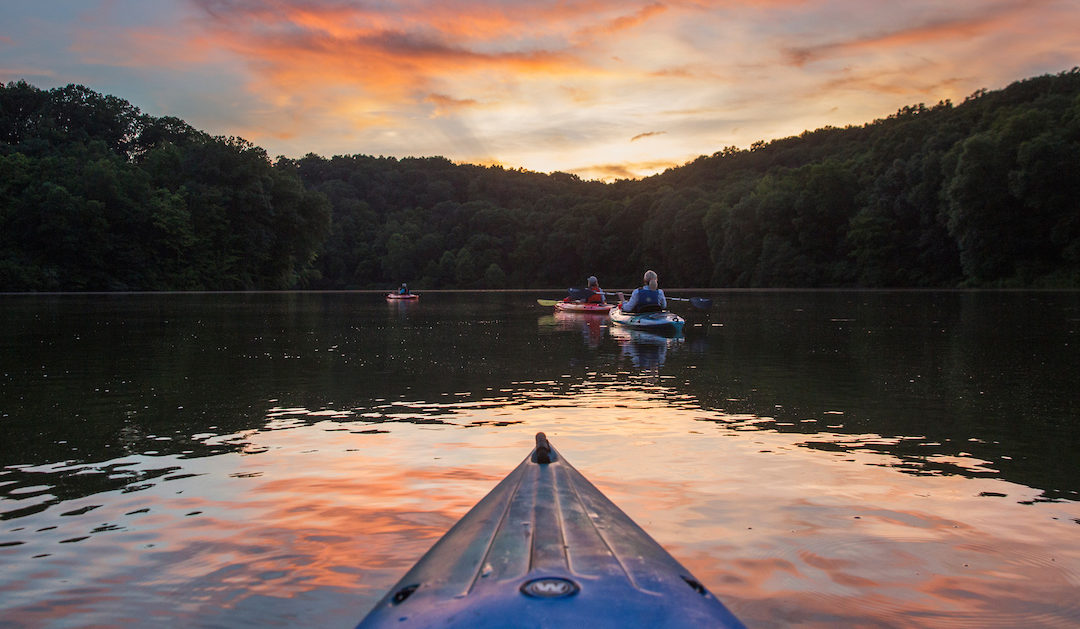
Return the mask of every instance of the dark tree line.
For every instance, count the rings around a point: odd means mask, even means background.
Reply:
[[[213,290],[293,287],[310,279],[311,264],[329,229],[330,207],[323,195],[307,190],[293,171],[273,166],[263,150],[237,138],[210,137],[175,118],[148,117],[126,101],[73,85],[46,92],[22,82],[0,88],[0,290]]]
[[[44,92],[22,82],[0,87],[0,290],[332,288],[377,288],[407,281],[416,288],[564,287],[596,273],[604,285],[631,286],[646,267],[658,270],[663,286],[868,287],[1035,286],[1080,287],[1080,69],[1033,78],[994,92],[979,91],[961,104],[913,105],[867,125],[822,129],[740,150],[731,147],[652,177],[606,184],[566,175],[456,164],[440,157],[395,159],[362,155],[269,160],[264,151],[236,138],[209,137],[177,119],[147,117],[125,101],[74,85]]]

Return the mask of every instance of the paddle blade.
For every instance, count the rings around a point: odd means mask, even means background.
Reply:
[[[551,307],[555,305],[559,301],[548,299],[537,299],[536,301],[539,305],[544,306]]]
[[[708,298],[698,297],[694,297],[690,299],[691,306],[699,310],[710,310],[713,304],[712,299]]]
[[[593,293],[589,289],[573,288],[569,288],[568,292],[573,299],[578,300],[585,300]]]

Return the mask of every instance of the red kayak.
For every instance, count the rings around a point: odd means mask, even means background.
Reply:
[[[418,299],[419,295],[410,293],[406,294],[391,293],[386,295],[386,299],[391,300],[413,300]]]

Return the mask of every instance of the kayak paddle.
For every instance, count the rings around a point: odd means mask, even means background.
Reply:
[[[698,297],[686,298],[670,297],[666,297],[667,300],[689,302],[691,306],[698,310],[707,311],[712,308],[713,302],[712,298]],[[573,298],[583,300],[587,298],[591,293],[590,289],[571,288],[567,290]],[[605,292],[604,294],[608,296],[617,296],[616,293]]]
[[[667,300],[684,301],[690,302],[691,306],[699,310],[707,311],[711,309],[712,305],[712,298],[696,297],[688,298],[666,297]]]

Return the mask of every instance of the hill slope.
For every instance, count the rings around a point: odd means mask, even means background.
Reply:
[[[885,119],[842,129],[826,128],[740,150],[729,148],[644,180],[602,184],[567,175],[454,164],[443,158],[379,158],[362,155],[269,160],[263,150],[237,138],[211,137],[176,119],[145,116],[128,102],[75,85],[43,92],[22,82],[0,86],[0,290],[143,290],[386,287],[405,280],[417,288],[565,287],[596,273],[604,285],[633,286],[645,268],[655,268],[665,286],[867,287],[1080,286],[1080,69],[1018,82],[1000,91],[977,93],[960,105],[910,106]]]

